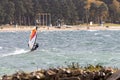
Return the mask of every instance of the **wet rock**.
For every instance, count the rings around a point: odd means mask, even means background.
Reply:
[[[45,77],[44,74],[40,73],[37,73],[36,76],[37,79],[41,79]]]
[[[72,70],[71,72],[73,76],[77,76],[82,74],[82,71],[79,69],[75,69],[77,70]]]
[[[120,80],[120,70],[118,70],[118,71],[114,73],[109,77],[108,78],[107,80]]]
[[[67,77],[65,78],[59,78],[59,80],[82,80],[78,77]]]
[[[2,80],[7,80],[7,75],[3,75],[2,78]]]
[[[56,74],[54,71],[50,70],[49,70],[45,73],[47,73],[47,75],[51,76]]]

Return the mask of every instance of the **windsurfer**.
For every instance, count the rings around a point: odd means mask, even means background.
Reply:
[[[38,42],[37,44],[36,42],[33,46],[33,49],[32,47],[31,51],[36,50],[39,46]]]
[[[30,47],[31,51],[37,50],[36,49],[40,46],[38,45],[40,44],[36,43],[37,33],[37,27],[38,29],[37,25],[36,28],[35,26],[31,32],[29,41],[28,46]]]

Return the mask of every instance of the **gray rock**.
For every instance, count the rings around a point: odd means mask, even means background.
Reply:
[[[120,70],[118,70],[118,71],[114,73],[109,77],[108,78],[107,80],[120,80]]]

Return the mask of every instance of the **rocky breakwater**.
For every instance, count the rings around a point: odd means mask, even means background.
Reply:
[[[104,67],[100,65],[92,66],[94,65],[89,65],[86,67],[80,67],[78,64],[72,63],[72,65],[68,65],[68,67],[66,68],[50,68],[46,70],[42,69],[43,70],[38,70],[33,72],[25,73],[27,72],[20,71],[14,74],[10,75],[4,75],[0,78],[3,80],[105,80],[109,79],[109,77],[113,74],[119,70],[116,68],[112,69],[114,68],[108,67]]]

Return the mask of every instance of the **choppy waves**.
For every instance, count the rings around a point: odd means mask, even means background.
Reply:
[[[12,33],[4,32],[0,34],[0,61],[0,67],[8,68],[13,69],[31,70],[36,69],[36,66],[40,68],[56,67],[61,65],[64,66],[65,62],[69,63],[74,62],[78,62],[82,66],[89,64],[95,64],[102,63],[103,66],[111,66],[120,67],[119,59],[120,55],[120,31],[86,31],[82,30],[84,31],[51,31],[45,32],[45,31],[38,33],[37,40],[37,41],[39,44],[39,48],[36,50],[32,52],[29,52],[29,49],[27,45],[28,42],[29,32],[18,32]],[[0,70],[0,74],[2,72],[3,74],[3,71]],[[5,71],[9,72],[11,71],[7,70]]]

